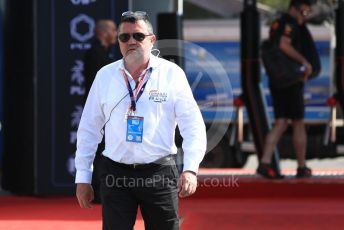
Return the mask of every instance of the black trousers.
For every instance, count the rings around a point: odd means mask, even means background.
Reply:
[[[175,163],[173,159],[169,162],[162,164],[150,165],[149,167],[137,168],[129,167],[111,160],[103,156],[102,158],[101,183],[100,190],[102,206],[103,230],[132,230],[135,223],[138,207],[140,207],[146,230],[179,230],[178,201],[177,181],[179,176]]]

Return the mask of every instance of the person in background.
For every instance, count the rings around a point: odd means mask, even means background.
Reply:
[[[102,139],[101,130],[105,129],[105,149],[102,154],[101,165],[101,192],[103,229],[133,229],[139,206],[147,230],[156,229],[172,230],[179,229],[178,196],[182,198],[192,195],[196,191],[197,183],[197,174],[199,165],[205,154],[207,142],[205,125],[201,113],[195,100],[183,70],[175,64],[151,54],[156,38],[146,12],[139,11],[133,12],[129,11],[123,13],[119,27],[118,41],[123,58],[106,66],[99,70],[90,90],[78,129],[77,138],[77,148],[75,161],[76,169],[76,195],[81,208],[90,208],[94,193],[91,185],[92,165],[97,145]],[[174,137],[177,123],[183,138],[184,162],[183,172],[179,175],[175,164],[174,157],[177,152]]]
[[[303,96],[304,86],[304,81],[300,81],[292,85],[279,89],[270,88],[275,116],[275,122],[274,126],[266,136],[265,144],[262,157],[256,172],[266,178],[275,179],[279,179],[284,177],[280,174],[272,167],[271,163],[273,152],[279,140],[288,127],[289,119],[293,129],[293,144],[298,166],[296,176],[297,178],[311,177],[312,173],[311,169],[306,166],[306,147],[307,139],[304,121],[304,100]],[[302,64],[305,70],[305,79],[312,74],[312,66],[305,57],[303,48],[304,40],[300,31],[305,22],[307,17],[311,13],[312,0],[291,0],[289,7],[288,12],[273,22],[270,28],[270,41],[277,43],[279,48],[283,52],[289,57]]]
[[[84,100],[86,103],[87,96],[91,87],[93,81],[98,71],[104,66],[112,62],[113,62],[113,55],[110,51],[112,46],[114,46],[117,42],[117,26],[112,20],[108,19],[101,19],[97,20],[95,28],[95,36],[90,49],[86,51],[84,59],[84,66],[85,88],[86,91]],[[101,153],[104,149],[104,142],[101,142],[98,147],[96,156],[93,164],[94,166],[92,181],[93,186],[95,195],[94,202],[96,203],[100,203],[99,189],[100,185],[99,174],[99,164]]]
[[[95,37],[93,41],[90,49],[86,51],[84,59],[84,72],[86,93],[86,97],[91,87],[93,81],[98,71],[102,67],[114,61],[113,56],[110,51],[111,51],[111,47],[117,43],[117,26],[112,20],[108,19],[101,19],[97,20],[95,28]]]

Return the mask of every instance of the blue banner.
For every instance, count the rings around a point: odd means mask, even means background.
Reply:
[[[38,149],[35,163],[37,168],[37,193],[59,193],[74,192],[74,176],[75,172],[74,161],[76,146],[76,134],[83,107],[85,92],[83,71],[84,65],[83,58],[86,50],[90,49],[97,19],[112,19],[118,22],[122,11],[127,10],[127,2],[112,0],[71,0],[65,1],[51,0],[37,3],[37,38],[36,42],[37,56],[37,78],[38,86],[37,95],[42,95],[37,97],[38,110],[37,121],[38,119],[37,137]]]
[[[190,85],[193,85],[193,92],[195,97],[199,104],[213,105],[213,107],[209,106],[207,108],[201,109],[203,116],[206,121],[214,121],[214,111],[218,109],[220,103],[224,111],[233,109],[233,98],[238,97],[241,93],[240,46],[240,42],[236,41],[228,42],[222,42],[195,42],[191,44],[186,44],[185,51],[186,60],[185,63],[185,69]],[[330,45],[329,41],[316,41],[317,48],[321,58],[322,70],[318,77],[306,82],[304,96],[306,105],[305,114],[305,121],[322,123],[327,121],[329,114],[329,109],[326,105],[326,101],[330,94],[330,87],[331,83],[330,76]],[[214,57],[220,63],[227,73],[232,89],[231,95],[223,93],[219,96],[214,87],[222,87],[223,83],[221,79],[212,77],[212,73],[216,73],[217,69],[213,66],[208,56]],[[268,105],[269,116],[273,119],[273,115],[271,98],[268,86],[268,78],[262,64],[261,67],[261,80]],[[206,66],[207,71],[202,71],[202,67]],[[214,98],[216,99],[218,103],[214,104]],[[233,117],[228,117],[229,120]]]

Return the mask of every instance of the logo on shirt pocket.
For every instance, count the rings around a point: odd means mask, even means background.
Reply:
[[[165,92],[160,92],[157,90],[151,90],[149,93],[149,100],[155,102],[160,102],[158,103],[166,102],[167,100],[167,93]]]

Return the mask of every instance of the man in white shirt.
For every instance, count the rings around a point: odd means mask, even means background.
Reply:
[[[101,194],[103,217],[103,229],[133,229],[139,205],[144,220],[146,229],[179,229],[178,204],[178,193],[180,198],[192,195],[196,191],[198,167],[206,152],[206,135],[205,126],[199,109],[195,101],[183,70],[173,63],[151,55],[151,50],[156,40],[151,24],[146,13],[140,11],[122,13],[118,39],[123,59],[110,64],[98,71],[89,93],[78,129],[76,158],[75,160],[77,172],[75,181],[77,185],[76,194],[79,203],[82,208],[90,208],[93,197],[93,190],[91,184],[92,164],[97,146],[102,138],[102,127],[105,131],[105,147],[101,164]],[[184,161],[183,171],[179,177],[173,156],[177,151],[174,141],[175,126],[178,124],[183,139]]]

